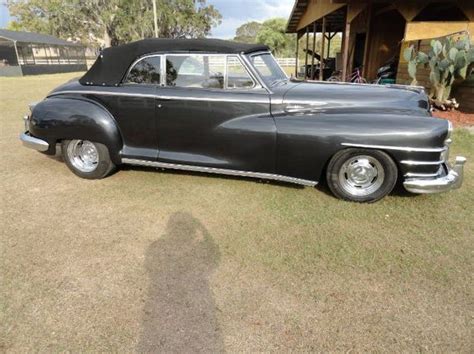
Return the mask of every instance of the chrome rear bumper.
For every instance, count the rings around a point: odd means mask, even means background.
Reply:
[[[29,134],[29,132],[25,132],[20,135],[20,140],[22,141],[23,145],[29,148],[39,151],[44,152],[48,150],[49,148],[49,144],[45,141],[34,137]]]
[[[446,163],[446,172],[444,171],[434,178],[425,179],[417,178],[409,178],[405,180],[403,184],[406,190],[413,193],[436,193],[448,191],[452,189],[456,189],[461,187],[463,179],[463,168],[467,158],[458,155],[452,168]]]

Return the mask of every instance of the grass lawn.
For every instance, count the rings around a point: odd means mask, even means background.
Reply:
[[[348,351],[473,352],[474,159],[474,135],[466,130],[455,130],[452,155],[462,154],[468,158],[463,189],[443,194],[418,196],[396,193],[375,204],[363,205],[338,201],[323,188],[303,188],[277,183],[262,183],[252,180],[128,167],[103,180],[91,181],[78,178],[60,161],[22,147],[18,138],[28,103],[42,99],[49,90],[78,74],[63,74],[20,78],[0,78],[0,184],[1,188],[0,351],[24,352],[29,351],[189,351]]]

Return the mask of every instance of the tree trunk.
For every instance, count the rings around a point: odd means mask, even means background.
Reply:
[[[110,37],[107,27],[104,31],[104,35],[102,39],[104,44],[104,47],[110,47],[112,44],[112,40],[111,35]]]

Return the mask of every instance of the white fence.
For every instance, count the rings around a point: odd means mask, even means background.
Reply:
[[[294,67],[296,63],[296,58],[276,58],[276,59],[280,66],[285,67]],[[209,60],[209,63],[213,65],[224,65],[225,59],[225,57],[221,56],[211,56]],[[257,61],[253,64],[256,66],[262,66],[266,65],[261,61]]]
[[[276,59],[280,66],[285,67],[294,67],[296,63],[296,58],[276,58]]]

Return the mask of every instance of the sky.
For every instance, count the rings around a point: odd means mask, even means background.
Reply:
[[[295,0],[207,0],[207,3],[215,6],[223,16],[221,25],[212,29],[212,33],[211,37],[229,39],[234,37],[236,28],[242,24],[249,21],[262,21],[269,18],[278,17],[288,18]],[[10,17],[4,0],[0,0],[0,28],[5,27],[10,20]]]
[[[215,6],[223,16],[221,25],[212,29],[212,37],[227,39],[233,38],[235,34],[235,30],[244,23],[252,20],[259,21],[275,17],[281,17],[288,18],[291,12],[295,0],[208,0],[207,3]]]
[[[6,2],[0,0],[0,28],[5,28],[8,23],[10,19],[8,11],[8,9],[6,6]]]

